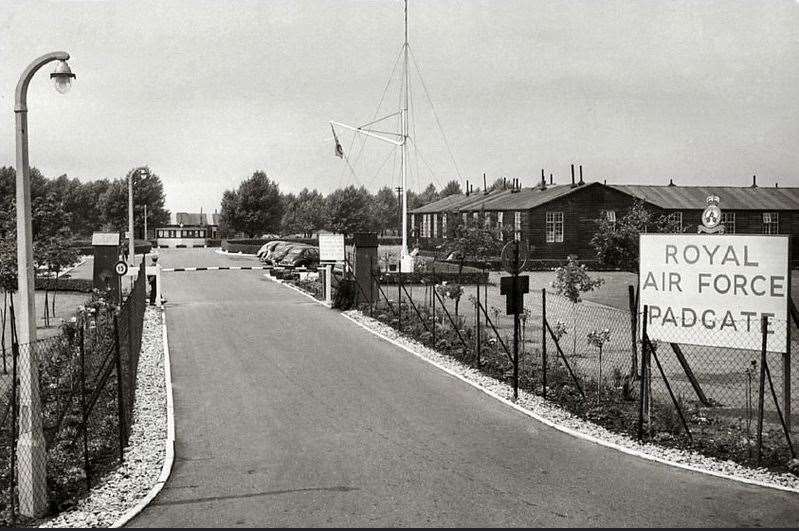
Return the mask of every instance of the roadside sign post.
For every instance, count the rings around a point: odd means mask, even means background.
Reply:
[[[333,265],[336,263],[343,263],[345,260],[345,243],[343,234],[336,233],[320,232],[318,236],[319,246],[319,257],[320,263],[324,268],[324,296],[326,304],[332,304],[332,287]]]
[[[501,278],[500,293],[506,296],[506,314],[514,316],[513,364],[514,394],[514,400],[518,400],[518,378],[519,356],[520,322],[519,316],[524,310],[524,294],[529,292],[529,277],[519,275],[527,261],[527,248],[524,243],[514,240],[505,245],[502,251],[502,259],[504,268],[511,276]]]

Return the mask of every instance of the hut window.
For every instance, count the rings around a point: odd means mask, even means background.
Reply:
[[[777,212],[763,212],[763,234],[779,234],[779,216]]]
[[[563,212],[546,212],[546,243],[559,243],[564,242],[564,219]]]
[[[725,233],[734,234],[736,233],[735,221],[736,221],[734,212],[721,212],[721,222],[725,229]]]

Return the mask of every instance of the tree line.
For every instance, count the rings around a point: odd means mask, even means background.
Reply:
[[[299,234],[307,236],[322,229],[351,235],[356,232],[375,232],[381,235],[395,234],[400,230],[401,205],[399,195],[396,190],[386,186],[373,193],[364,187],[349,186],[337,189],[325,196],[317,190],[302,189],[299,193],[282,193],[277,181],[268,177],[264,171],[256,171],[236,189],[226,190],[222,196],[220,218],[220,231],[223,237],[232,237],[240,232],[251,238],[267,234]],[[451,180],[439,191],[432,182],[420,193],[409,191],[407,195],[408,211],[453,194],[462,193],[459,181]]]
[[[127,230],[128,208],[128,178],[133,174],[134,216],[134,231],[136,237],[143,238],[144,218],[144,209],[147,204],[147,222],[149,227],[168,224],[170,219],[170,213],[165,207],[165,197],[161,180],[156,174],[150,172],[148,177],[142,178],[136,168],[132,169],[123,179],[102,179],[86,182],[64,175],[54,178],[46,178],[36,167],[30,171],[32,210],[33,238],[39,240],[54,237],[88,239],[94,231],[123,231]],[[0,167],[0,239],[11,239],[16,229],[16,173],[13,167]]]

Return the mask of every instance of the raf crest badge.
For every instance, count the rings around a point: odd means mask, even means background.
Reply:
[[[711,195],[707,197],[706,201],[707,205],[703,212],[701,217],[702,225],[698,226],[698,233],[719,234],[724,234],[724,226],[721,219],[721,210],[718,205],[720,200],[719,197]]]

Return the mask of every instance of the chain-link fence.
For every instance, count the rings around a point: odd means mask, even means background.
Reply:
[[[434,273],[414,276],[416,284],[405,284],[399,277],[374,270],[373,287],[359,285],[354,276],[349,276],[351,298],[368,301],[367,292],[376,294],[371,303],[360,305],[362,311],[428,346],[478,368],[488,375],[555,401],[574,413],[610,429],[636,437],[640,435],[666,445],[697,450],[723,459],[768,466],[784,466],[791,453],[779,416],[781,410],[795,440],[799,424],[799,364],[790,362],[790,355],[767,350],[765,356],[772,379],[764,384],[762,444],[758,445],[757,426],[762,347],[758,330],[733,347],[702,346],[693,343],[717,344],[721,320],[703,331],[707,341],[692,339],[691,343],[650,342],[655,353],[648,357],[646,395],[642,395],[641,380],[643,356],[642,331],[633,293],[630,289],[630,311],[585,301],[576,303],[545,290],[525,294],[524,311],[519,317],[518,366],[514,367],[514,320],[497,301],[498,286],[448,284],[437,280]],[[791,351],[798,348],[796,324],[771,322],[772,329],[791,327]],[[646,426],[639,426],[641,404],[645,397],[647,408]]]
[[[140,272],[129,295],[119,310],[107,304],[102,297],[94,297],[72,322],[63,323],[59,335],[30,344],[17,344],[13,337],[9,352],[2,353],[9,359],[8,370],[0,373],[0,516],[5,524],[17,523],[34,514],[46,499],[46,511],[56,512],[71,504],[92,485],[94,480],[118,464],[130,433],[133,411],[137,370],[146,301],[146,276],[143,267]],[[32,387],[32,374],[38,375],[38,387]]]

